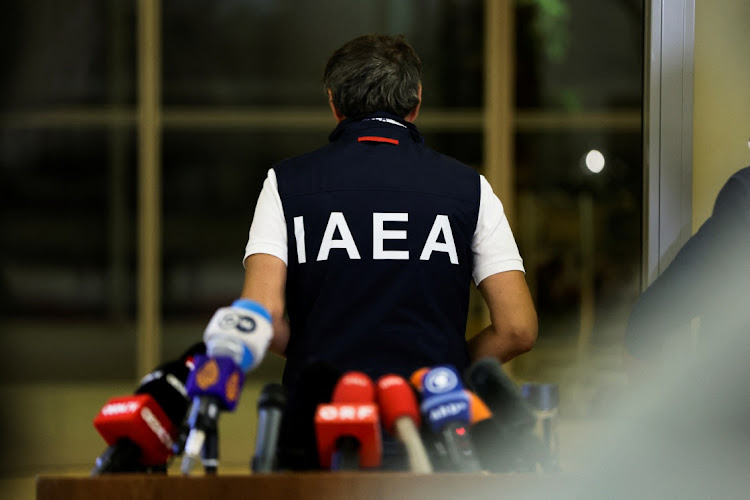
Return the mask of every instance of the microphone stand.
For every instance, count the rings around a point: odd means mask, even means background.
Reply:
[[[468,425],[455,422],[450,422],[443,428],[441,433],[451,462],[458,472],[477,472],[481,471],[481,467],[474,453],[468,434]]]
[[[332,457],[331,470],[338,471],[352,471],[359,470],[359,457],[360,443],[356,438],[349,436],[343,436],[336,442],[336,449]]]
[[[213,424],[210,428],[206,429],[206,438],[202,452],[202,462],[206,475],[216,475],[219,461],[219,450],[218,427],[215,420]]]
[[[215,474],[218,464],[218,420],[220,412],[220,400],[214,396],[204,396],[195,398],[189,419],[191,430],[186,443],[181,468],[183,474],[188,474],[197,460],[199,452],[206,474]],[[191,436],[196,437],[196,442],[191,444]],[[187,449],[194,445],[195,449]]]

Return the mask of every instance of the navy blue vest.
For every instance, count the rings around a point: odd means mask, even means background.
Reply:
[[[479,175],[474,169],[426,147],[415,126],[389,114],[379,113],[360,120],[345,120],[332,132],[329,144],[311,153],[282,162],[274,167],[286,220],[288,239],[288,270],[286,296],[291,332],[283,381],[292,390],[300,372],[309,362],[326,361],[342,371],[361,370],[375,378],[385,373],[396,373],[406,377],[420,367],[449,363],[462,372],[468,363],[465,335],[473,260],[471,245],[477,222],[480,199]],[[375,258],[374,244],[384,251],[387,258]],[[304,263],[299,262],[298,236],[304,249]],[[325,239],[329,242],[327,255],[319,251]],[[373,225],[382,227],[375,238]],[[374,217],[386,220],[374,223]],[[447,244],[451,235],[454,245]]]

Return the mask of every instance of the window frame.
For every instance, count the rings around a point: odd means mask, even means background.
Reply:
[[[643,291],[665,270],[680,248],[692,234],[692,176],[693,86],[695,29],[695,0],[647,0],[645,14],[643,133],[644,143],[644,228],[641,283]]]

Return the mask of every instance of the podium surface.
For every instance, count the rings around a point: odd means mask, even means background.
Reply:
[[[54,499],[81,500],[103,499],[112,500],[172,499],[191,500],[262,498],[267,499],[320,498],[327,500],[344,499],[471,499],[524,497],[550,491],[561,478],[547,478],[531,474],[486,474],[440,473],[421,475],[402,472],[309,472],[305,473],[287,473],[203,476],[161,476],[141,474],[128,474],[93,477],[67,477],[41,476],[37,478],[37,500],[50,500]]]

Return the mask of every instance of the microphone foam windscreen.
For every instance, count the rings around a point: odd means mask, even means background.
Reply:
[[[190,372],[182,361],[171,361],[161,365],[142,379],[139,387],[135,390],[135,394],[146,394],[151,396],[161,408],[173,424],[179,425],[188,409],[190,404],[187,394],[185,384]]]
[[[381,377],[377,383],[377,399],[383,424],[388,433],[395,434],[394,429],[395,422],[398,418],[406,416],[414,422],[417,428],[421,425],[420,414],[416,396],[414,392],[405,379],[397,375],[389,374]]]
[[[413,372],[410,378],[410,382],[417,390],[421,392],[423,388],[423,380],[425,375],[430,369],[427,367],[423,367]]]
[[[498,421],[503,424],[515,427],[532,427],[536,423],[536,418],[530,405],[522,398],[520,390],[517,386],[504,371],[499,361],[491,357],[486,357],[479,360],[470,366],[465,375],[467,382],[478,396],[484,401]]]
[[[186,350],[184,351],[178,359],[184,363],[191,359],[197,355],[206,355],[206,347],[205,342],[201,341],[192,345]]]
[[[470,401],[470,407],[471,423],[472,425],[478,422],[492,418],[492,413],[483,401],[477,395],[470,391],[466,390]]]
[[[356,371],[349,371],[343,375],[337,384],[333,392],[332,403],[372,403],[375,399],[375,388],[373,383],[369,376],[364,373]]]

